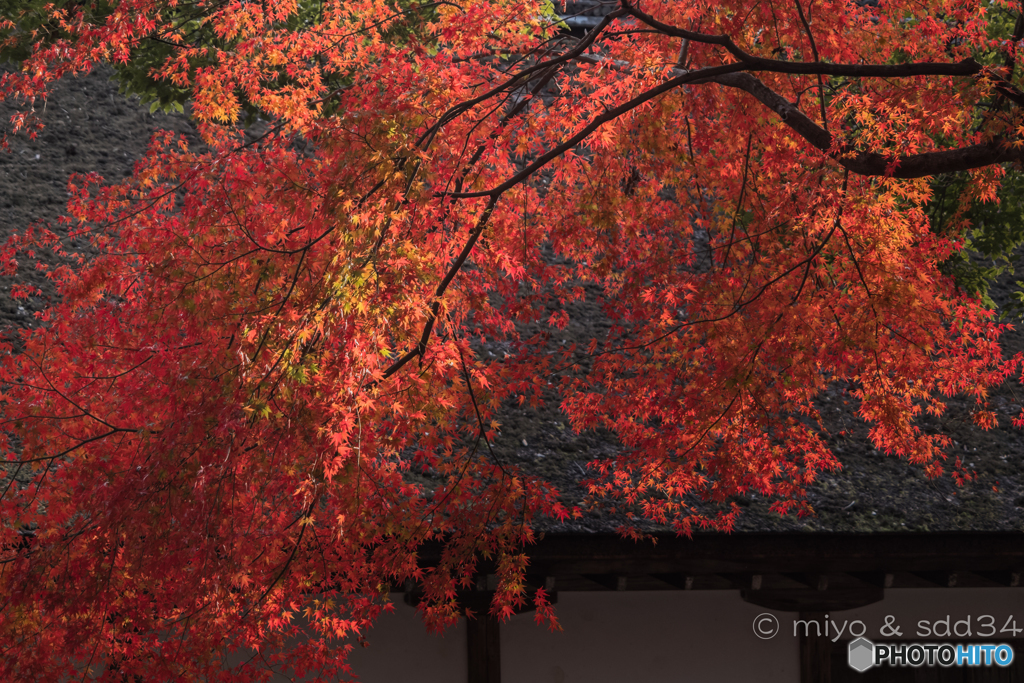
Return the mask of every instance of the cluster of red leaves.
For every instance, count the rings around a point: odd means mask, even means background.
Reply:
[[[1020,150],[1012,70],[983,67],[971,55],[1009,49],[989,32],[984,8],[959,2],[891,3],[874,10],[839,1],[622,4],[583,41],[559,40],[546,3],[497,0],[434,4],[419,30],[393,40],[404,7],[375,0],[323,2],[314,22],[293,22],[300,5],[202,1],[204,21],[232,50],[190,45],[173,1],[125,0],[97,24],[84,3],[52,12],[69,38],[49,43],[2,83],[5,96],[41,97],[48,82],[101,60],[128,60],[137,41],[156,37],[175,48],[156,76],[190,89],[206,152],[160,136],[129,180],[107,188],[88,178],[73,188],[70,212],[101,255],[54,273],[63,301],[0,356],[3,471],[0,540],[1,677],[51,679],[86,671],[99,678],[253,680],[279,669],[334,675],[351,640],[383,608],[388,587],[417,582],[428,617],[441,625],[456,618],[458,589],[471,585],[479,557],[495,559],[499,581],[493,612],[505,615],[526,599],[524,545],[532,540],[531,521],[571,515],[548,484],[525,476],[489,454],[497,407],[561,381],[562,407],[576,429],[606,427],[622,440],[621,455],[594,463],[593,492],[686,534],[697,526],[730,527],[736,508],[708,519],[690,505],[751,490],[774,498],[778,511],[801,509],[804,486],[838,463],[825,444],[815,399],[834,381],[849,382],[878,448],[940,473],[947,439],[917,426],[921,411],[942,412],[946,396],[984,393],[1015,370],[996,345],[1000,329],[976,300],[958,296],[936,265],[957,248],[960,235],[932,235],[925,212],[929,172],[977,168],[974,199],[991,200],[1004,162]],[[607,336],[558,356],[540,338],[519,338],[522,323],[567,324],[564,304],[583,298],[586,284],[612,325]],[[0,262],[61,243],[54,235],[38,230],[11,239]],[[233,125],[243,102],[271,123],[259,139],[247,142]],[[438,567],[419,567],[416,550],[431,540],[444,546]],[[510,343],[502,359],[478,353],[483,340]],[[532,592],[539,616],[554,623],[544,590]],[[409,473],[424,469],[437,485],[417,485]]]

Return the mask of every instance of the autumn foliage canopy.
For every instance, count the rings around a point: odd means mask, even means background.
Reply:
[[[88,238],[95,254],[52,271],[62,297],[34,331],[5,330],[0,365],[0,549],[0,679],[51,680],[86,669],[101,680],[258,680],[272,669],[331,674],[394,586],[417,586],[427,618],[442,625],[457,616],[456,590],[471,580],[479,557],[496,561],[500,584],[492,610],[505,615],[528,598],[550,620],[545,591],[525,591],[523,546],[538,521],[579,515],[552,487],[491,456],[503,403],[536,401],[553,388],[573,429],[607,428],[621,444],[617,456],[590,463],[591,498],[680,531],[732,525],[736,507],[694,508],[745,491],[773,498],[777,511],[807,512],[800,496],[818,472],[839,466],[827,445],[816,398],[835,381],[848,383],[877,448],[943,475],[948,439],[916,425],[956,393],[977,397],[976,421],[992,424],[985,391],[1018,369],[996,344],[1001,328],[983,302],[941,269],[970,236],[970,207],[996,202],[1003,175],[1024,158],[1023,77],[1015,62],[1024,27],[1016,1],[623,0],[582,37],[564,32],[551,4],[534,0],[387,1],[85,0],[9,11],[0,27],[6,49],[22,49],[18,69],[3,74],[2,93],[24,105],[8,131],[31,132],[50,82],[105,61],[158,106],[188,101],[202,143],[158,135],[131,177],[114,186],[83,176],[72,188],[70,233]],[[33,265],[35,253],[69,249],[61,234],[27,225],[2,252],[4,275]],[[607,319],[606,334],[575,346],[548,343],[580,302]],[[936,226],[929,205],[938,177],[964,178],[951,218]],[[421,567],[415,553],[427,541],[445,547],[439,566]]]

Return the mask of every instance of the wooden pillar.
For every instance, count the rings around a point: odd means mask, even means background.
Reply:
[[[800,631],[800,683],[831,683],[831,643],[826,633],[817,633],[813,627],[806,633]],[[821,628],[825,628],[825,612],[800,612],[799,619],[818,623]]]
[[[500,620],[489,615],[486,609],[479,611],[475,618],[467,619],[468,683],[500,683]]]

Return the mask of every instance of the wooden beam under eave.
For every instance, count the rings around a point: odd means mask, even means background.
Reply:
[[[694,586],[694,576],[679,572],[673,573],[660,573],[652,574],[652,577],[678,590],[693,590]]]
[[[740,590],[741,597],[744,601],[773,610],[789,612],[827,612],[857,608],[880,601],[884,598],[884,589],[871,586],[830,588],[824,590],[804,587],[798,588],[776,588]]]
[[[1021,571],[978,571],[974,573],[1000,586],[1009,587],[1021,587]]]
[[[917,571],[986,571],[1024,567],[1024,549],[1019,532],[973,532],[909,532],[849,534],[842,533],[768,532],[727,534],[695,533],[692,538],[680,538],[672,534],[655,534],[658,543],[639,544],[612,534],[575,533],[569,534],[549,534],[526,549],[533,573],[554,576],[559,580],[588,575],[641,576],[662,573],[682,573],[698,577],[718,575],[808,573],[828,574],[891,573],[901,577]],[[422,546],[419,554],[421,567],[433,566],[441,561],[443,543],[431,542]]]
[[[785,576],[807,587],[822,591],[827,590],[829,586],[829,580],[827,574],[803,573],[786,573]]]
[[[627,577],[622,575],[604,574],[588,574],[583,576],[589,580],[602,586],[607,590],[620,591],[626,590],[627,586]]]
[[[940,587],[956,587],[959,581],[959,577],[957,572],[943,571],[916,571],[911,573],[918,578]]]
[[[885,589],[893,587],[894,579],[894,574],[881,571],[874,571],[872,572],[847,572],[848,575],[860,581],[869,585]]]
[[[764,587],[766,576],[760,573],[719,573],[718,576],[728,581],[734,589],[753,591],[759,591]],[[775,575],[768,577],[769,581],[777,578]]]

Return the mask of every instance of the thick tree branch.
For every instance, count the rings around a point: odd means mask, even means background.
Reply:
[[[983,66],[973,59],[966,59],[959,62],[916,62],[901,64],[834,64],[818,60],[811,62],[795,62],[763,58],[749,53],[741,48],[727,35],[704,34],[665,24],[631,5],[627,0],[621,0],[622,8],[633,17],[663,34],[701,43],[716,45],[724,48],[744,65],[744,70],[749,72],[764,71],[789,74],[850,77],[902,78],[914,76],[942,75],[953,76],[973,76],[991,81],[999,93],[1020,106],[1024,106],[1024,94],[1005,78]]]
[[[466,198],[499,196],[512,187],[519,184],[552,161],[581,143],[602,125],[616,119],[632,110],[653,99],[680,86],[693,83],[709,82],[717,76],[732,73],[742,69],[744,65],[732,64],[706,68],[689,72],[678,70],[673,71],[674,77],[615,107],[609,108],[595,118],[577,133],[540,156],[502,184],[488,190],[472,192],[452,192],[447,195],[453,198]]]
[[[779,73],[857,77],[882,77],[893,78],[924,75],[977,75],[984,68],[973,59],[966,59],[959,62],[918,62],[903,64],[836,64],[818,61],[810,62],[799,62],[769,59],[750,54],[741,48],[727,35],[704,34],[672,26],[662,22],[634,7],[626,0],[621,0],[622,7],[632,16],[663,34],[697,42],[722,46],[750,71],[769,71]]]
[[[562,55],[533,65],[515,74],[507,80],[474,98],[460,103],[450,108],[417,139],[416,146],[422,149],[426,149],[443,126],[478,105],[500,94],[525,84],[532,76],[569,62],[581,55],[589,48],[604,29],[615,19],[624,15],[625,11],[620,9],[608,14],[572,49]]]
[[[681,38],[684,46],[679,59],[684,59],[685,47],[692,41],[723,46],[739,62],[690,71],[680,67],[671,71],[672,78],[597,116],[575,135],[552,148],[500,185],[485,191],[461,192],[461,180],[453,192],[442,193],[456,199],[486,197],[490,200],[464,249],[439,286],[419,343],[404,354],[383,372],[382,379],[388,378],[414,358],[422,358],[438,314],[440,297],[462,266],[487,222],[499,197],[581,142],[600,127],[660,95],[686,84],[713,83],[743,90],[776,113],[793,130],[817,148],[831,156],[848,171],[859,175],[915,178],[971,169],[1024,158],[1024,149],[1006,144],[976,145],[957,149],[894,157],[877,153],[859,152],[842,143],[834,147],[832,134],[805,115],[799,108],[750,73],[762,71],[777,73],[819,76],[819,91],[823,87],[821,76],[861,78],[902,78],[918,76],[974,76],[992,81],[999,93],[1024,107],[1024,95],[1008,81],[971,59],[954,62],[919,62],[903,64],[831,64],[818,59],[816,46],[801,7],[796,3],[816,60],[811,62],[792,62],[758,57],[739,48],[729,36],[705,34],[667,25],[630,5],[627,0],[620,0],[622,7],[604,18],[601,24],[589,33],[585,41],[567,54],[531,67],[478,97],[450,108],[418,141],[419,146],[428,146],[437,131],[452,119],[546,68],[543,81],[550,79],[556,66],[580,57],[585,49],[612,20],[628,13],[659,32]],[[480,149],[468,166],[478,161]],[[826,122],[823,101],[822,122]],[[517,107],[509,116],[519,113]]]
[[[837,162],[853,173],[866,176],[886,176],[898,178],[916,178],[977,168],[999,163],[1024,160],[1024,147],[1015,147],[1007,144],[975,145],[955,149],[895,157],[874,153],[854,151],[844,144],[833,150],[833,137],[790,102],[749,73],[728,73],[701,79],[699,83],[715,83],[745,91],[774,112],[793,130],[817,148],[833,155]]]

